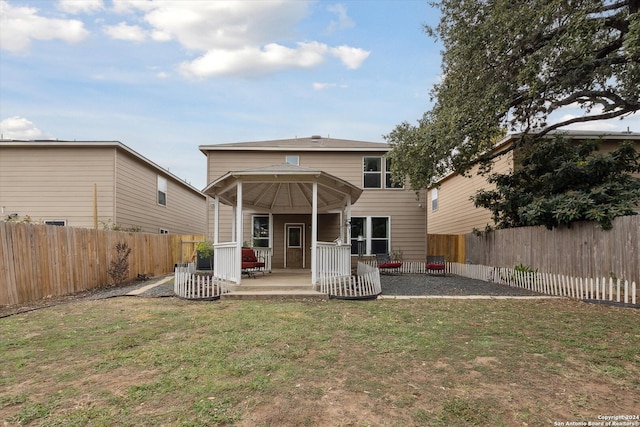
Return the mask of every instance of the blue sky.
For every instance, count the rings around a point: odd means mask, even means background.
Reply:
[[[0,0],[0,131],[5,139],[118,140],[201,190],[206,184],[206,158],[198,151],[198,145],[300,137],[317,134],[331,137],[379,142],[401,121],[413,123],[432,106],[428,92],[440,77],[440,46],[423,32],[423,25],[437,23],[439,13],[422,0],[332,1],[83,0]],[[629,120],[589,125],[589,129],[640,131],[638,117]]]

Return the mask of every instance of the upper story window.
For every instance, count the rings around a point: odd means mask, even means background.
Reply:
[[[364,167],[363,171],[364,177],[364,188],[382,188],[382,157],[364,157]]]
[[[433,211],[437,211],[438,209],[438,190],[437,188],[433,188],[431,191],[431,210]]]
[[[298,166],[299,164],[299,156],[297,155],[286,155],[285,159],[285,163]]]
[[[404,187],[402,182],[398,182],[394,181],[392,176],[391,169],[391,158],[385,158],[385,182],[386,188],[402,188]]]
[[[364,157],[363,162],[363,188],[403,188],[402,183],[397,183],[393,181],[391,171],[391,159],[383,157]]]
[[[167,180],[164,178],[158,175],[157,180],[157,202],[159,205],[166,206],[167,204]]]

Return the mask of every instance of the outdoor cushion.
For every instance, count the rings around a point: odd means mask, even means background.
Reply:
[[[427,256],[426,267],[427,272],[434,271],[442,271],[444,275],[445,271],[446,265],[444,256]]]
[[[249,248],[242,248],[242,269],[249,269],[264,268],[265,264],[264,262],[258,260],[253,249]]]
[[[395,269],[399,268],[404,264],[400,261],[392,261],[389,256],[388,254],[376,254],[376,258],[379,270],[380,269]]]

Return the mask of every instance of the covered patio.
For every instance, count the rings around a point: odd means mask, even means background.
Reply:
[[[246,213],[268,215],[270,225],[274,217],[302,215],[309,219],[309,231],[302,227],[302,239],[300,243],[304,255],[306,248],[311,252],[302,260],[303,270],[307,275],[308,289],[323,292],[340,282],[350,282],[352,274],[350,225],[351,207],[363,193],[361,189],[342,179],[322,171],[289,164],[282,164],[258,168],[229,172],[211,182],[203,192],[213,198],[214,222],[213,226],[214,256],[213,276],[217,280],[229,283],[234,290],[238,291],[260,280],[243,278],[242,257],[243,242],[251,239],[244,226]],[[233,208],[230,241],[220,242],[220,214],[222,204]],[[277,240],[270,234],[269,248],[255,248],[258,255],[269,257],[273,252],[273,245],[287,246],[285,237],[279,236]],[[323,224],[322,234],[328,242],[319,240],[319,218],[322,214],[331,220]],[[371,287],[371,292],[379,292],[379,277],[376,285]],[[310,242],[305,241],[305,233],[309,235]],[[271,266],[270,258],[266,263]]]

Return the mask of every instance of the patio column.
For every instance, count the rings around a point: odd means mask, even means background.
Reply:
[[[235,256],[236,266],[236,283],[241,285],[242,261],[242,253],[243,231],[243,222],[242,218],[243,202],[243,191],[242,180],[237,180],[237,200],[235,222],[236,230],[235,234],[236,240]]]
[[[351,195],[347,193],[346,198],[346,209],[345,207],[346,214],[346,218],[343,224],[343,228],[340,229],[342,230],[341,234],[341,238],[344,244],[350,244],[351,234],[350,236],[351,230]]]
[[[215,195],[217,196],[214,196],[214,213],[215,219],[214,221],[213,240],[214,245],[219,243],[219,196]]]
[[[315,289],[317,281],[317,215],[318,193],[317,181],[313,181],[312,202],[312,231],[311,229],[312,236],[311,259],[311,266],[312,284]]]

